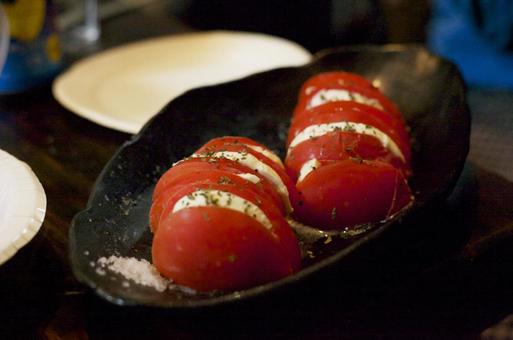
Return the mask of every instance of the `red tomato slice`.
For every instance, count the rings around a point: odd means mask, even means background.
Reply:
[[[272,151],[263,145],[251,139],[244,137],[226,136],[224,137],[214,138],[201,147],[196,153],[203,152],[207,152],[212,146],[216,151],[224,145],[241,145],[241,147],[248,146],[252,146],[260,148],[267,151],[269,153],[274,153]],[[154,190],[153,197],[157,196],[162,189],[167,186],[167,182],[172,181],[175,173],[173,169],[187,162],[195,162],[196,159],[186,158],[162,175],[157,184]],[[233,167],[232,161],[227,164],[221,160],[216,164],[218,164],[217,168]],[[259,152],[258,155],[267,161],[265,162],[276,163],[263,153]],[[282,168],[284,166],[278,156],[274,157],[279,160],[279,164]],[[242,172],[245,167],[237,166],[235,168]],[[257,152],[255,149],[253,152]]]
[[[354,102],[330,102],[299,113],[292,120],[287,142],[287,147],[294,137],[305,128],[310,125],[335,122],[340,121],[347,121],[361,123],[375,127],[389,135],[401,149],[405,159],[409,162],[411,157],[410,142],[409,136],[402,121],[393,117],[385,112],[372,107]]]
[[[176,283],[201,291],[244,289],[286,277],[299,269],[300,263],[299,249],[293,233],[283,218],[274,227],[284,231],[280,237],[275,237],[252,218],[240,212],[216,207],[195,207],[181,210],[175,213],[166,220],[157,231],[153,240],[152,252],[153,262],[159,272],[170,278]]]
[[[197,180],[175,186],[172,190],[162,196],[164,200],[162,203],[163,209],[160,215],[158,226],[160,226],[163,219],[166,219],[172,212],[174,206],[178,200],[198,190],[216,190],[228,192],[234,195],[236,195],[252,203],[257,206],[270,218],[276,216],[282,218],[283,214],[274,203],[265,196],[250,186],[253,184],[251,182],[243,186],[232,183],[220,182],[215,178],[202,178]]]
[[[181,166],[173,177],[174,181],[170,182],[153,200],[150,212],[150,228],[154,232],[158,227],[160,217],[165,208],[175,193],[180,194],[180,188],[201,182],[207,181],[209,183],[214,183],[226,185],[227,187],[234,186],[245,188],[252,191],[261,196],[263,200],[270,201],[281,213],[285,214],[285,209],[281,199],[271,184],[262,179],[259,183],[254,183],[238,176],[230,170],[220,170],[215,168],[216,164],[200,161],[202,162],[186,163],[190,166]],[[202,164],[203,168],[198,167]]]
[[[289,197],[292,207],[298,199],[298,194],[294,184],[283,167],[270,159],[261,153],[254,150],[240,143],[227,143],[220,138],[211,140],[198,150],[195,154],[202,154],[208,157],[216,152],[240,152],[249,154],[273,169],[279,177],[287,189]],[[261,175],[266,176],[266,173]],[[238,161],[232,161],[236,163]],[[239,164],[244,165],[239,162]]]
[[[258,177],[263,188],[272,198],[280,208],[283,203],[279,195],[272,184],[261,174],[252,170],[247,167],[236,162],[225,159],[188,158],[187,158],[174,166],[161,176],[154,190],[153,195],[154,201],[159,196],[169,187],[180,181],[183,176],[189,176],[189,172],[197,172],[214,169],[216,170],[225,171],[235,174],[243,174],[248,173]]]
[[[332,86],[328,86],[322,87],[312,92],[308,95],[303,96],[299,98],[298,103],[294,111],[293,116],[303,111],[311,108],[309,104],[312,98],[316,95],[318,91],[323,90],[330,90],[334,89],[339,90],[343,90],[347,91],[351,93],[357,93],[362,96],[369,99],[377,102],[382,107],[384,111],[390,114],[395,118],[401,120],[399,121],[404,121],[401,113],[395,104],[388,98],[379,91],[366,88],[359,87],[346,85],[334,85]],[[363,105],[372,106],[365,104],[361,104]]]
[[[287,156],[285,162],[289,175],[295,180],[298,178],[300,170],[304,163],[312,159],[316,159],[319,161],[331,161],[344,160],[350,158],[354,158],[366,160],[380,160],[391,164],[405,173],[409,173],[409,167],[399,158],[383,147],[380,141],[374,137],[357,133],[341,131],[334,131],[319,137],[309,139],[292,148]]]
[[[364,88],[377,91],[377,89],[370,81],[363,77],[357,74],[347,72],[337,71],[329,72],[320,73],[308,79],[303,85],[301,89],[299,94],[299,98],[311,95],[312,92],[315,92],[322,88],[329,88],[344,85]]]
[[[178,283],[203,291],[243,289],[285,277],[300,269],[301,255],[297,239],[284,217],[285,202],[296,203],[298,199],[297,190],[285,171],[282,162],[264,146],[249,139],[229,136],[212,140],[205,145],[192,157],[179,162],[162,176],[155,187],[150,215],[150,226],[155,232],[152,249],[153,262],[159,272]],[[260,180],[256,184],[253,177],[238,177],[239,173],[253,175]],[[229,152],[236,152],[237,159],[228,159]],[[227,152],[226,156],[216,157],[215,152]],[[285,195],[284,186],[290,195]]]
[[[224,137],[219,137],[211,139],[211,140],[204,145],[205,146],[211,145],[228,144],[237,144],[257,146],[270,152],[272,152],[271,150],[266,147],[266,146],[252,139],[246,137],[236,136],[222,136]]]
[[[177,185],[187,184],[193,182],[206,178],[220,182],[227,181],[222,177],[227,177],[232,183],[243,186],[249,186],[265,197],[273,202],[279,210],[285,213],[285,206],[282,199],[275,189],[274,185],[260,174],[245,167],[235,162],[223,159],[213,161],[197,158],[189,158],[177,164],[166,172],[159,180],[153,192],[153,203],[150,212],[150,226],[152,231],[155,231],[163,206],[167,199],[166,197],[174,190]],[[248,173],[257,177],[261,180],[255,185],[251,184],[246,180],[235,175]]]
[[[212,139],[197,151],[197,153],[202,152],[211,148],[218,150],[224,146],[237,145],[241,145],[247,147],[260,154],[266,161],[268,160],[278,164],[279,166],[283,167],[283,164],[280,158],[271,150],[265,146],[251,139],[246,137],[232,136],[225,136]]]
[[[407,182],[401,172],[387,163],[376,161],[358,161],[347,159],[322,166],[305,177],[298,185],[298,189],[302,193],[303,201],[296,208],[294,216],[304,223],[324,230],[350,228],[363,223],[378,222],[384,220],[397,212],[409,203],[413,198]]]

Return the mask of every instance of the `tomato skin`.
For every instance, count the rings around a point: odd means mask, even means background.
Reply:
[[[340,131],[333,131],[322,136],[307,140],[292,148],[286,158],[285,162],[289,175],[293,180],[297,180],[300,170],[304,163],[312,159],[316,159],[319,161],[332,161],[345,160],[351,158],[370,160],[380,160],[391,164],[405,173],[408,173],[409,169],[405,163],[399,158],[391,153],[388,149],[384,148],[380,142],[375,138],[371,136],[355,133]]]
[[[239,152],[250,154],[273,169],[280,178],[287,189],[289,195],[288,199],[290,200],[292,207],[294,207],[299,198],[297,190],[295,185],[284,168],[261,153],[255,151],[239,143],[227,143],[220,138],[212,140],[199,149],[196,153],[208,155],[214,152],[224,152],[228,151]],[[238,162],[233,161],[234,163]]]
[[[215,152],[222,152],[227,151],[240,152],[247,153],[252,155],[270,167],[277,172],[280,177],[283,175],[283,164],[279,164],[269,158],[262,153],[254,150],[239,142],[238,139],[234,142],[231,141],[232,137],[229,139],[228,137],[219,138],[213,139],[204,145],[195,152],[197,154],[207,154]],[[256,143],[251,145],[259,146],[264,147]],[[273,152],[272,151],[266,148],[269,152]],[[286,178],[282,178],[282,179],[286,180]]]
[[[194,158],[188,158],[177,164],[164,173],[158,181],[153,193],[153,200],[157,199],[161,194],[175,184],[180,182],[183,177],[194,176],[193,174],[205,171],[215,170],[228,172],[236,175],[248,173],[257,176],[260,180],[262,188],[269,195],[273,197],[273,201],[279,206],[283,205],[281,199],[272,184],[265,177],[243,165],[227,159],[218,159]]]
[[[280,223],[274,221],[275,228],[280,229],[279,238],[272,234],[251,217],[237,211],[210,206],[183,209],[170,215],[161,225],[154,236],[152,250],[153,263],[161,274],[172,279],[176,283],[201,291],[245,289],[260,284],[280,279],[298,271],[300,264],[300,252],[295,237],[283,218]],[[295,248],[295,253],[289,250]]]
[[[371,82],[365,78],[357,74],[348,72],[336,71],[326,72],[317,74],[311,77],[303,84],[299,93],[299,98],[302,99],[303,97],[311,95],[311,93],[322,88],[330,88],[343,85],[364,88],[371,90],[378,90]]]
[[[284,208],[279,197],[273,190],[264,190],[262,184],[256,184],[225,171],[206,170],[204,171],[197,171],[193,173],[185,173],[189,176],[182,176],[176,184],[168,186],[166,190],[160,195],[153,200],[150,210],[150,227],[153,232],[157,230],[162,213],[166,210],[166,207],[171,204],[174,205],[178,199],[193,191],[191,188],[200,188],[206,186],[230,191],[234,191],[236,187],[246,189],[251,191],[258,196],[259,201],[271,202],[279,209],[281,213],[284,213]],[[220,182],[229,180],[231,183],[224,185],[218,185]],[[183,188],[189,188],[187,194],[183,193]],[[271,193],[276,196],[270,196]]]
[[[180,166],[187,166],[189,171],[191,169],[195,166],[188,163],[195,163],[198,168],[204,168],[206,164],[214,164],[217,169],[229,170],[235,173],[255,173],[251,170],[246,172],[247,167],[242,166],[231,161],[220,159],[216,160],[213,162],[208,159],[203,159],[187,158],[176,164],[161,176],[153,192],[153,198],[159,195],[170,182],[175,181],[176,172]],[[251,139],[244,137],[226,136],[222,137],[214,138],[198,149],[195,153],[203,153],[223,149],[224,146],[229,145],[234,145],[235,150],[239,151],[249,149],[244,145],[250,145],[259,147],[266,150],[271,153],[273,152],[263,145]],[[277,164],[263,154],[251,149],[252,154],[258,155],[259,160],[264,160],[267,165]],[[280,163],[279,167],[283,167],[283,163]]]
[[[174,206],[179,199],[201,189],[206,190],[214,190],[225,191],[241,197],[259,207],[266,215],[270,219],[283,217],[283,213],[277,208],[275,204],[260,193],[250,187],[251,183],[247,186],[219,183],[218,181],[207,178],[203,178],[196,181],[186,183],[182,183],[174,188],[165,196],[166,200],[164,204],[164,208],[160,215],[158,225],[171,214]]]
[[[177,163],[160,178],[154,190],[150,212],[150,226],[154,232],[152,251],[153,264],[161,274],[170,278],[175,282],[202,291],[245,289],[260,284],[280,279],[299,270],[301,266],[301,252],[295,235],[285,219],[287,201],[294,205],[297,201],[298,194],[294,184],[285,171],[283,163],[262,145],[247,138],[228,136],[214,139],[204,145],[191,157]],[[238,152],[236,159],[214,157],[215,152]],[[239,177],[240,174],[251,174],[260,179],[256,184],[251,177]],[[182,202],[175,211],[175,204],[190,194],[189,201]],[[285,191],[279,180],[281,180],[291,196],[285,198]],[[219,191],[233,195],[227,196]]]
[[[341,90],[345,90],[350,92],[357,93],[367,98],[377,100],[386,112],[390,114],[397,119],[403,121],[402,114],[396,105],[376,88],[367,86],[362,86],[361,82],[338,82],[336,81],[322,82],[322,78],[312,80],[312,85],[303,87],[306,90],[301,90],[298,102],[293,113],[293,117],[306,109],[310,109],[309,104],[312,98],[321,90],[336,89]]]
[[[390,164],[378,161],[357,161],[350,159],[329,163],[322,166],[305,177],[297,186],[302,195],[303,201],[296,207],[294,217],[306,224],[325,230],[350,228],[362,223],[379,222],[396,213],[413,199],[408,185],[402,173]]]
[[[407,163],[409,163],[411,158],[410,139],[402,120],[397,119],[383,111],[372,107],[354,102],[330,102],[308,110],[305,110],[297,114],[292,120],[287,141],[287,147],[295,136],[308,126],[313,125],[343,121],[347,121],[366,124],[376,128],[382,131],[392,138],[399,147],[404,156]]]
[[[225,136],[212,139],[205,144],[199,149],[195,152],[197,153],[208,152],[210,149],[217,150],[223,149],[225,147],[234,147],[244,149],[250,149],[253,154],[258,154],[258,158],[265,161],[265,163],[270,165],[272,163],[276,164],[281,167],[283,167],[283,164],[278,156],[271,150],[265,146],[251,139],[246,137],[234,136]],[[260,148],[261,149],[267,151],[267,153],[275,155],[272,159],[270,158],[262,152],[259,152],[251,148],[251,146]]]
[[[273,151],[269,150],[266,146],[251,139],[246,137],[238,136],[223,136],[221,137],[217,137],[210,140],[206,143],[200,149],[211,146],[228,145],[232,144],[248,145],[257,146],[263,149],[265,149],[271,152]]]
[[[275,204],[280,211],[285,212],[285,207],[282,200],[272,184],[259,174],[246,168],[227,160],[219,160],[215,162],[211,162],[201,159],[189,159],[175,166],[167,171],[161,178],[157,184],[153,194],[152,205],[150,209],[150,230],[155,231],[158,227],[158,222],[173,193],[183,186],[203,180],[208,180],[214,183],[222,182],[228,180],[234,185],[248,188],[261,195],[263,200],[269,200]],[[260,178],[260,182],[255,184],[236,175],[242,173],[250,173]]]
[[[298,102],[293,113],[287,141],[288,151],[285,163],[287,171],[294,180],[298,178],[302,167],[310,160],[317,160],[307,164],[315,170],[302,173],[301,180],[296,185],[302,199],[295,208],[293,217],[302,222],[321,229],[339,229],[352,228],[360,224],[378,222],[392,215],[408,204],[413,198],[406,179],[411,175],[411,151],[410,140],[401,114],[397,106],[369,81],[359,75],[343,72],[327,72],[312,77],[305,82],[300,91]],[[332,127],[340,127],[323,134],[324,124],[339,123],[346,122],[365,124],[365,133],[358,133],[352,125],[336,124]],[[308,127],[316,128],[318,133],[290,148],[295,138]],[[321,90],[343,90],[349,93],[326,93]],[[394,142],[385,146],[387,140],[386,135]],[[392,149],[395,144],[400,151]],[[316,104],[310,104],[314,97]]]

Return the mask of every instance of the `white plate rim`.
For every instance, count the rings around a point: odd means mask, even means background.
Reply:
[[[107,58],[117,58],[122,59],[137,49],[148,48],[153,48],[157,45],[172,44],[181,39],[221,38],[230,39],[256,39],[274,44],[278,47],[286,49],[289,54],[286,62],[284,58],[275,61],[272,67],[264,65],[259,69],[253,68],[235,77],[231,76],[217,81],[208,81],[186,89],[187,90],[197,87],[212,85],[227,81],[239,79],[257,72],[267,71],[275,68],[301,66],[310,62],[313,58],[312,54],[299,44],[284,38],[255,32],[215,30],[211,31],[188,32],[152,38],[130,43],[112,48],[78,61],[55,79],[52,86],[53,95],[60,104],[73,113],[100,125],[123,132],[134,134],[138,132],[142,127],[158,110],[150,114],[142,113],[146,118],[144,123],[120,119],[103,112],[93,104],[82,105],[77,98],[70,86],[87,72],[94,72],[95,67],[101,63]],[[168,102],[176,97],[171,96],[167,101],[162,103],[161,108]],[[123,100],[122,97],[116,100]]]
[[[0,149],[0,173],[3,171],[9,171],[14,174],[18,185],[23,187],[22,192],[17,194],[29,195],[31,199],[29,203],[23,207],[22,211],[17,211],[13,214],[9,216],[2,216],[1,221],[0,230],[4,228],[15,228],[14,235],[4,246],[0,247],[0,265],[2,265],[14,256],[17,252],[31,241],[40,229],[45,218],[47,202],[45,192],[43,187],[39,180],[30,167],[30,166],[5,151]],[[11,201],[14,198],[10,197]],[[7,194],[13,194],[8,192]]]

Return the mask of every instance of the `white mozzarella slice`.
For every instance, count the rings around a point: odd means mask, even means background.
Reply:
[[[260,182],[260,178],[258,176],[248,173],[243,173],[241,174],[237,174],[237,176],[249,181],[255,184],[257,184]]]
[[[209,153],[208,156],[201,154],[193,154],[191,157],[223,158],[235,161],[257,172],[272,183],[285,204],[286,211],[290,213],[293,210],[290,202],[288,189],[280,177],[273,168],[261,161],[251,154],[246,152],[224,151],[218,151],[213,153]]]
[[[228,209],[240,212],[254,219],[268,229],[272,229],[272,223],[262,210],[255,204],[237,195],[227,192],[219,190],[200,189],[179,199],[175,204],[173,208],[172,213],[179,211],[186,208],[212,206]]]
[[[378,139],[383,147],[389,150],[393,154],[405,162],[404,156],[397,145],[387,134],[376,128],[367,124],[343,121],[341,122],[337,122],[314,125],[309,126],[296,135],[290,144],[288,151],[288,155],[294,147],[303,142],[312,138],[319,137],[334,131],[344,131],[357,133],[372,136]]]
[[[276,154],[269,150],[265,148],[259,146],[244,144],[244,145],[253,150],[262,154],[273,161],[281,167],[284,168],[284,166],[281,160]]]
[[[297,182],[299,182],[303,180],[308,174],[317,169],[321,166],[321,163],[316,159],[312,159],[304,163],[300,170],[299,175]]]
[[[362,104],[368,105],[378,109],[383,110],[383,106],[381,104],[377,99],[371,98],[366,97],[357,92],[354,92],[341,89],[322,89],[317,92],[312,97],[307,105],[308,109],[324,104],[328,102],[341,101],[353,101]]]

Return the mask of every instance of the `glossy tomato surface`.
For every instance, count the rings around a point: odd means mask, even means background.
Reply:
[[[351,158],[367,160],[380,160],[388,163],[399,169],[405,173],[409,173],[409,167],[403,160],[392,153],[382,145],[380,141],[371,136],[342,131],[333,131],[319,137],[311,138],[290,149],[285,161],[289,174],[294,180],[297,179],[299,172],[304,163],[310,160],[315,159],[321,161],[332,161],[345,160]]]
[[[331,88],[339,86],[350,86],[358,88],[363,88],[373,90],[378,90],[374,86],[371,81],[360,75],[350,72],[334,71],[332,72],[324,72],[314,75],[304,82],[299,93],[299,98],[301,99],[306,96],[308,96],[322,88]]]
[[[406,127],[403,120],[398,119],[384,111],[376,109],[372,107],[354,102],[330,102],[314,108],[300,112],[293,117],[288,134],[287,143],[288,147],[295,136],[307,127],[311,125],[323,124],[343,121],[360,123],[374,127],[387,134],[401,149],[401,150],[408,164],[411,158],[410,137],[407,132]]]
[[[273,151],[266,146],[252,139],[246,137],[240,136],[224,136],[222,137],[213,138],[200,148],[197,152],[201,152],[210,149],[208,148],[213,148],[217,150],[224,147],[222,146],[239,145],[244,147],[248,147],[253,151],[258,153],[266,159],[273,161],[279,165],[284,166],[279,156]]]
[[[196,151],[196,154],[203,155],[208,159],[216,152],[233,152],[240,153],[235,160],[231,160],[232,162],[237,163],[242,166],[246,166],[245,162],[250,160],[250,156],[254,157],[259,161],[269,167],[274,174],[263,169],[257,164],[251,167],[247,166],[248,169],[256,171],[273,183],[274,175],[279,176],[279,181],[285,186],[286,192],[281,193],[282,199],[285,203],[285,207],[288,212],[290,211],[289,201],[292,207],[293,207],[299,198],[295,185],[282,165],[272,160],[261,153],[239,143],[226,143],[220,139],[215,139],[206,143],[206,144]],[[279,184],[274,182],[275,188],[280,193]]]
[[[294,247],[287,243],[296,240],[279,238],[272,234],[254,219],[242,213],[217,207],[195,207],[181,210],[173,214],[172,218],[166,219],[157,231],[153,240],[152,253],[153,262],[159,272],[168,277],[172,278],[174,282],[202,291],[243,289],[285,277],[298,270],[300,262],[299,248],[295,245],[296,252],[293,257],[287,250]],[[284,219],[277,228],[289,228]]]
[[[169,175],[166,177],[168,181],[166,187],[161,190],[158,195],[154,195],[150,212],[150,226],[153,232],[158,228],[159,221],[163,212],[167,206],[175,204],[177,199],[185,195],[182,190],[189,191],[207,186],[214,187],[231,191],[239,189],[247,190],[251,191],[258,196],[260,201],[265,201],[275,206],[279,211],[284,212],[283,204],[278,194],[272,185],[263,179],[260,183],[255,183],[239,176],[233,171],[217,169],[215,163],[200,161],[198,162],[190,162],[176,167],[172,182]],[[170,175],[169,171],[165,173]]]
[[[302,194],[303,201],[298,206],[295,212],[295,217],[299,220],[321,229],[336,229],[351,228],[363,223],[379,222],[392,215],[411,201],[412,197],[409,187],[401,172],[389,164],[376,161],[359,161],[351,159],[347,159],[322,166],[307,175],[304,180],[298,183],[298,189]]]
[[[398,119],[403,120],[403,116],[394,102],[377,90],[347,85],[335,85],[323,87],[319,83],[319,88],[305,95],[300,97],[294,111],[294,115],[298,114],[306,109],[312,108],[311,103],[312,99],[317,95],[319,91],[326,90],[339,90],[348,92],[351,101],[358,95],[365,99],[366,102],[370,103],[374,103],[373,105],[369,104],[368,105],[384,110]],[[346,101],[344,100],[335,100],[338,101]]]

